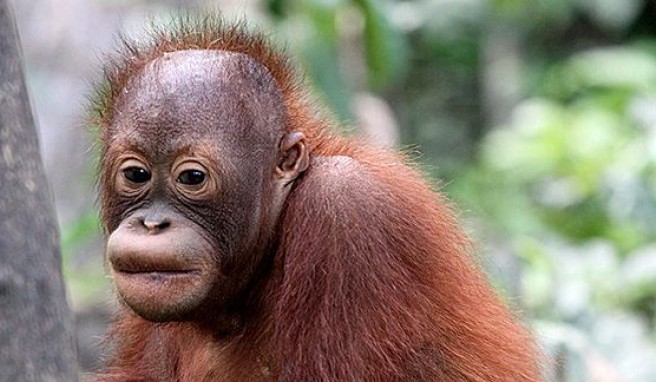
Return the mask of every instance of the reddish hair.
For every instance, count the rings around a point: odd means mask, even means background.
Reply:
[[[341,381],[437,380],[442,381],[541,381],[535,346],[527,332],[490,287],[470,254],[471,248],[447,202],[427,184],[403,155],[370,147],[359,140],[337,136],[328,121],[318,116],[302,89],[300,79],[286,55],[271,48],[265,36],[246,30],[243,24],[229,25],[214,16],[195,22],[187,20],[178,23],[172,31],[155,31],[150,44],[138,45],[125,41],[122,51],[105,69],[106,83],[98,94],[94,117],[100,128],[111,125],[117,97],[130,79],[148,63],[168,52],[189,49],[224,50],[246,54],[266,67],[282,90],[287,110],[287,129],[304,132],[312,159],[311,166],[291,191],[282,220],[272,273],[262,282],[261,295],[255,301],[249,328],[232,340],[231,353],[243,355],[227,359],[213,355],[202,343],[213,334],[194,329],[191,323],[150,323],[126,311],[112,329],[115,352],[103,380],[156,376],[178,380],[199,380],[206,376],[221,380],[249,380],[248,370],[262,368],[262,376],[276,380]],[[147,355],[164,346],[159,357]]]

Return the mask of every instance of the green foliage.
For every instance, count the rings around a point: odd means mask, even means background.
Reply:
[[[407,65],[407,55],[402,33],[390,22],[387,2],[368,0],[314,0],[302,2],[289,2],[281,0],[267,1],[267,6],[276,18],[282,29],[286,31],[286,37],[303,58],[303,63],[318,93],[342,121],[348,121],[352,119],[350,100],[353,92],[362,90],[365,85],[380,91],[392,85],[402,77]],[[352,43],[350,34],[361,24],[362,33],[356,36],[363,49],[366,81],[348,75],[352,70],[344,55],[348,53],[345,49]]]
[[[98,242],[98,234],[100,230],[99,215],[95,212],[88,212],[72,224],[63,228],[61,235],[61,244],[64,276],[68,287],[70,300],[74,308],[94,301],[100,293],[107,290],[109,284],[101,264],[103,260],[101,250],[93,244]],[[83,260],[76,259],[75,253],[84,252],[93,247],[92,255],[84,256]]]
[[[385,8],[386,2],[371,0],[355,0],[354,2],[360,9],[364,18],[364,41],[368,71],[369,82],[372,87],[377,90],[381,90],[393,83],[404,69],[407,58],[406,53],[400,33],[394,29],[387,17],[390,12],[385,12]]]
[[[545,228],[569,241],[578,242],[598,238],[610,241],[622,253],[627,253],[656,238],[656,227],[650,224],[656,217],[644,213],[656,210],[656,200],[650,176],[656,164],[647,154],[652,120],[640,122],[640,118],[650,118],[649,109],[655,106],[649,95],[656,94],[656,57],[634,48],[624,48],[584,52],[554,67],[546,96],[527,99],[516,108],[509,126],[495,131],[487,137],[481,149],[480,164],[466,180],[471,179],[492,194],[526,195],[529,199],[522,202],[527,206],[514,216],[486,212],[502,227],[510,227],[509,232],[524,232],[533,226],[533,233]],[[532,220],[524,214],[529,214],[538,223],[527,225],[523,224],[516,230],[512,229],[513,222]],[[475,195],[462,193],[466,203],[475,203]],[[623,203],[617,198],[625,198],[627,203]]]
[[[557,381],[592,381],[591,364],[602,358],[624,381],[645,382],[656,380],[656,364],[644,361],[656,358],[656,167],[656,37],[647,0],[478,0],[456,1],[428,0],[399,1],[351,0],[269,0],[263,3],[266,11],[301,62],[317,92],[342,121],[352,120],[352,94],[370,90],[384,95],[400,120],[404,144],[412,144],[422,153],[420,161],[431,167],[439,164],[440,176],[450,182],[446,189],[475,225],[481,242],[493,247],[491,252],[503,252],[520,266],[502,270],[496,283],[520,301],[542,339],[547,352],[563,360],[564,370]],[[504,126],[488,126],[485,108],[496,106],[484,93],[489,51],[500,41],[519,42],[517,56],[521,81],[512,114]],[[63,253],[74,300],[85,300],[107,283],[98,267],[74,263],[72,253],[83,251],[97,231],[97,216],[90,213],[63,231]]]
[[[303,10],[307,15],[308,20],[306,32],[308,33],[302,46],[302,50],[310,76],[325,97],[325,99],[342,119],[352,118],[349,104],[351,90],[346,84],[340,72],[340,66],[338,54],[338,34],[335,23],[336,13],[340,2],[334,1],[317,1],[304,2]]]
[[[648,366],[635,370],[621,367],[648,353],[656,354],[656,344],[645,337],[656,320],[656,248],[652,244],[656,239],[656,154],[656,53],[639,46],[628,45],[620,48],[599,48],[581,52],[549,68],[545,86],[516,106],[508,124],[491,131],[481,144],[478,159],[468,171],[450,187],[451,193],[466,207],[508,240],[513,251],[522,261],[521,288],[522,299],[533,315],[550,323],[542,326],[549,336],[561,338],[556,342],[583,358],[579,364],[597,347],[617,366],[618,372],[629,380],[644,381],[652,380],[656,369]],[[630,341],[642,341],[640,351],[621,352],[604,344],[604,339],[622,329],[617,320],[618,311],[638,334]],[[577,333],[561,337],[562,331]],[[576,382],[584,374],[568,379]],[[583,372],[587,367],[571,366]],[[624,344],[628,339],[622,338],[618,343]]]

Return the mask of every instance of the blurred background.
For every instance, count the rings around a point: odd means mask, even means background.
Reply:
[[[81,365],[88,371],[99,366],[99,343],[114,308],[113,296],[102,263],[103,246],[95,200],[95,154],[91,136],[85,125],[87,98],[93,83],[100,79],[102,56],[116,47],[117,31],[139,38],[152,18],[165,23],[178,12],[220,10],[230,19],[247,18],[296,56],[317,96],[343,125],[346,133],[365,133],[373,143],[406,149],[458,207],[464,224],[475,241],[481,261],[498,290],[529,324],[554,362],[549,369],[551,381],[656,382],[656,2],[647,0],[234,0],[218,1],[72,0],[14,0],[33,105],[39,124],[43,156],[56,201],[63,244],[64,268],[70,302],[77,318]]]

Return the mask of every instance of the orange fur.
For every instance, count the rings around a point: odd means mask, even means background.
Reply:
[[[288,131],[304,132],[312,158],[311,166],[291,191],[280,225],[280,239],[271,270],[249,296],[247,318],[241,330],[226,335],[190,322],[155,324],[124,311],[111,332],[114,351],[105,373],[97,377],[103,381],[250,381],[257,380],[312,381],[537,381],[541,380],[536,350],[530,336],[494,293],[471,257],[469,244],[443,196],[436,194],[402,155],[370,147],[356,139],[344,138],[333,132],[330,122],[317,116],[286,56],[271,49],[263,36],[246,32],[242,26],[227,25],[217,19],[209,18],[199,23],[182,22],[174,32],[156,32],[151,45],[139,46],[126,43],[123,54],[106,67],[107,83],[97,100],[95,120],[100,127],[111,125],[117,97],[127,82],[149,62],[167,52],[186,49],[215,49],[245,53],[265,66],[277,82],[285,98]]]

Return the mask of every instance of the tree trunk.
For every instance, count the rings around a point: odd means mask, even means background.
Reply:
[[[77,381],[77,370],[71,313],[68,308],[62,276],[58,234],[52,202],[40,156],[37,134],[23,77],[20,48],[14,17],[7,0],[0,0],[0,381]]]

